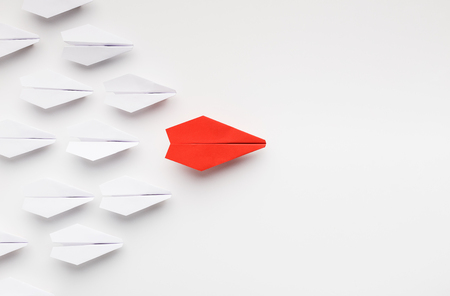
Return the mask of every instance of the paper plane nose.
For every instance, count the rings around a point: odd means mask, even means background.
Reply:
[[[166,154],[166,158],[198,170],[202,171],[265,147],[267,141],[242,131],[209,118],[205,116],[202,116],[167,129],[167,133],[171,144]]]

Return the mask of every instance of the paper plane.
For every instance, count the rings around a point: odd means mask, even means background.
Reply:
[[[122,239],[98,231],[78,224],[74,225],[50,234],[52,241],[60,245],[52,248],[51,257],[63,261],[76,265],[79,265],[86,262],[106,254],[122,247],[123,243]]]
[[[45,18],[49,18],[65,12],[81,6],[88,3],[94,0],[24,0],[22,7],[22,9]]]
[[[13,278],[7,278],[0,281],[0,295],[3,296],[52,296],[55,294],[50,293],[27,284]]]
[[[114,154],[138,145],[140,141],[135,137],[105,124],[95,120],[93,120],[68,128],[71,137],[80,139],[79,143],[72,140],[69,144],[66,151],[72,154],[94,161]]]
[[[129,51],[133,49],[133,43],[127,40],[104,31],[91,25],[86,25],[61,32],[62,38],[69,46],[64,47],[63,58],[87,66],[103,61],[118,55]]]
[[[142,210],[162,201],[169,199],[172,195],[169,191],[156,187],[147,183],[125,176],[105,183],[100,186],[101,191],[104,196],[101,203],[100,208],[126,216]]]
[[[95,198],[92,194],[71,186],[47,178],[45,179],[39,180],[27,185],[24,189],[24,193],[25,197],[23,205],[24,210],[46,218],[49,218],[77,207],[89,202]]]
[[[15,251],[24,247],[27,246],[28,242],[23,238],[15,236],[2,232],[0,232],[0,256],[2,256],[11,252]],[[2,295],[1,293],[0,291],[0,295]]]
[[[2,57],[9,54],[29,46],[38,42],[39,40],[39,36],[35,34],[4,24],[0,24],[0,57]]]
[[[176,95],[176,91],[167,87],[155,83],[135,75],[128,74],[123,76],[113,79],[104,83],[107,92],[106,96],[105,103],[109,105],[123,110],[132,113],[139,110]]]
[[[93,93],[92,88],[88,86],[62,75],[51,71],[45,71],[38,74],[25,76],[20,79],[23,87],[20,98],[30,103],[45,109],[51,108],[74,100],[82,98]]]
[[[51,134],[29,126],[10,120],[0,121],[0,155],[10,158],[35,150],[49,145],[54,143],[56,140],[55,136]]]
[[[182,164],[200,171],[205,170],[233,159],[265,147],[267,141],[249,134],[204,116],[202,116],[167,129],[166,130],[170,143],[166,158]]]

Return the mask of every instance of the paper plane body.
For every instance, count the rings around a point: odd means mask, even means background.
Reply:
[[[86,262],[106,254],[122,247],[123,243],[122,239],[98,231],[78,224],[74,225],[50,234],[52,242],[60,245],[53,247],[50,257],[76,265],[79,265]]]
[[[87,203],[93,200],[94,196],[90,193],[48,178],[46,179],[39,180],[25,186],[24,191],[24,195],[25,197],[23,205],[24,210],[43,217],[49,218],[67,211]]]
[[[0,121],[0,155],[10,158],[35,150],[49,145],[54,143],[56,140],[55,136],[51,134],[29,126],[10,120]]]
[[[118,55],[132,50],[134,46],[132,42],[104,31],[91,25],[86,25],[61,32],[63,40],[69,45],[64,48],[63,54],[63,58],[87,66],[103,61]]]
[[[136,146],[139,144],[139,140],[133,136],[100,122],[95,120],[93,120],[68,128],[71,137],[80,139],[80,142],[73,141],[69,143],[66,151],[70,153],[87,159],[93,161],[109,156]]]
[[[171,197],[171,193],[167,190],[156,187],[147,183],[125,176],[105,183],[100,186],[101,191],[104,197],[103,198],[100,207],[106,210],[122,215],[127,216],[136,212],[140,211],[153,205],[168,199]]]
[[[68,11],[93,1],[94,0],[24,0],[22,7],[23,10],[27,11],[45,18],[50,18],[57,15]]]
[[[39,36],[35,34],[4,24],[0,24],[0,57],[2,57],[19,50],[29,46],[38,42],[39,40]]]
[[[15,251],[24,247],[27,246],[28,242],[23,238],[15,236],[2,232],[0,232],[0,256],[2,256],[11,252]],[[2,295],[1,292],[0,295]]]
[[[155,83],[135,75],[128,74],[123,76],[113,79],[104,83],[107,92],[106,96],[105,103],[109,105],[123,110],[132,113],[139,110],[159,102],[175,95],[176,95],[176,91],[167,87]]]
[[[20,98],[30,103],[38,106],[44,109],[50,108],[82,98],[93,93],[92,88],[65,76],[51,71],[45,71],[38,74],[25,76],[20,79],[23,87]]]
[[[266,141],[237,129],[204,116],[202,116],[167,129],[166,130],[170,142],[170,146],[166,154],[166,158],[185,165],[200,171],[205,170],[233,159],[265,147]]]
[[[6,278],[0,281],[0,295],[3,296],[52,296],[55,294],[50,293],[27,284],[13,278]]]

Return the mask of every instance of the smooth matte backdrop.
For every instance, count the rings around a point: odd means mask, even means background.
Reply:
[[[40,43],[0,59],[0,119],[13,119],[56,134],[57,144],[13,159],[0,158],[0,229],[29,239],[30,246],[0,259],[0,278],[11,276],[60,296],[133,295],[193,296],[306,295],[311,296],[446,295],[450,294],[450,4],[449,0],[335,0],[226,1],[178,0],[97,0],[80,8],[48,20],[21,10],[22,0],[0,1],[0,21],[40,35]],[[267,148],[202,173],[164,159],[169,143],[164,129],[199,116],[205,115],[268,140]],[[133,51],[88,68],[60,58],[64,44],[59,32],[88,23],[135,42]],[[64,152],[69,141],[66,127],[95,118],[140,138],[140,146],[94,163]],[[78,267],[50,258],[52,244],[48,234],[77,223],[123,238],[124,248]],[[96,194],[96,200],[48,221],[22,210],[22,188],[26,183],[48,176]],[[172,199],[127,218],[99,209],[101,196],[98,185],[125,174],[173,191]],[[46,111],[20,100],[20,77],[48,68],[94,87],[95,94],[78,101]],[[104,82],[130,72],[178,90],[178,96],[132,115],[104,104]]]

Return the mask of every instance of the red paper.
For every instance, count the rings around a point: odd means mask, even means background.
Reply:
[[[204,116],[202,116],[167,129],[166,130],[171,144],[167,153],[166,158],[198,170],[202,171],[223,163],[246,154],[260,149],[266,147],[266,141],[247,133]]]

